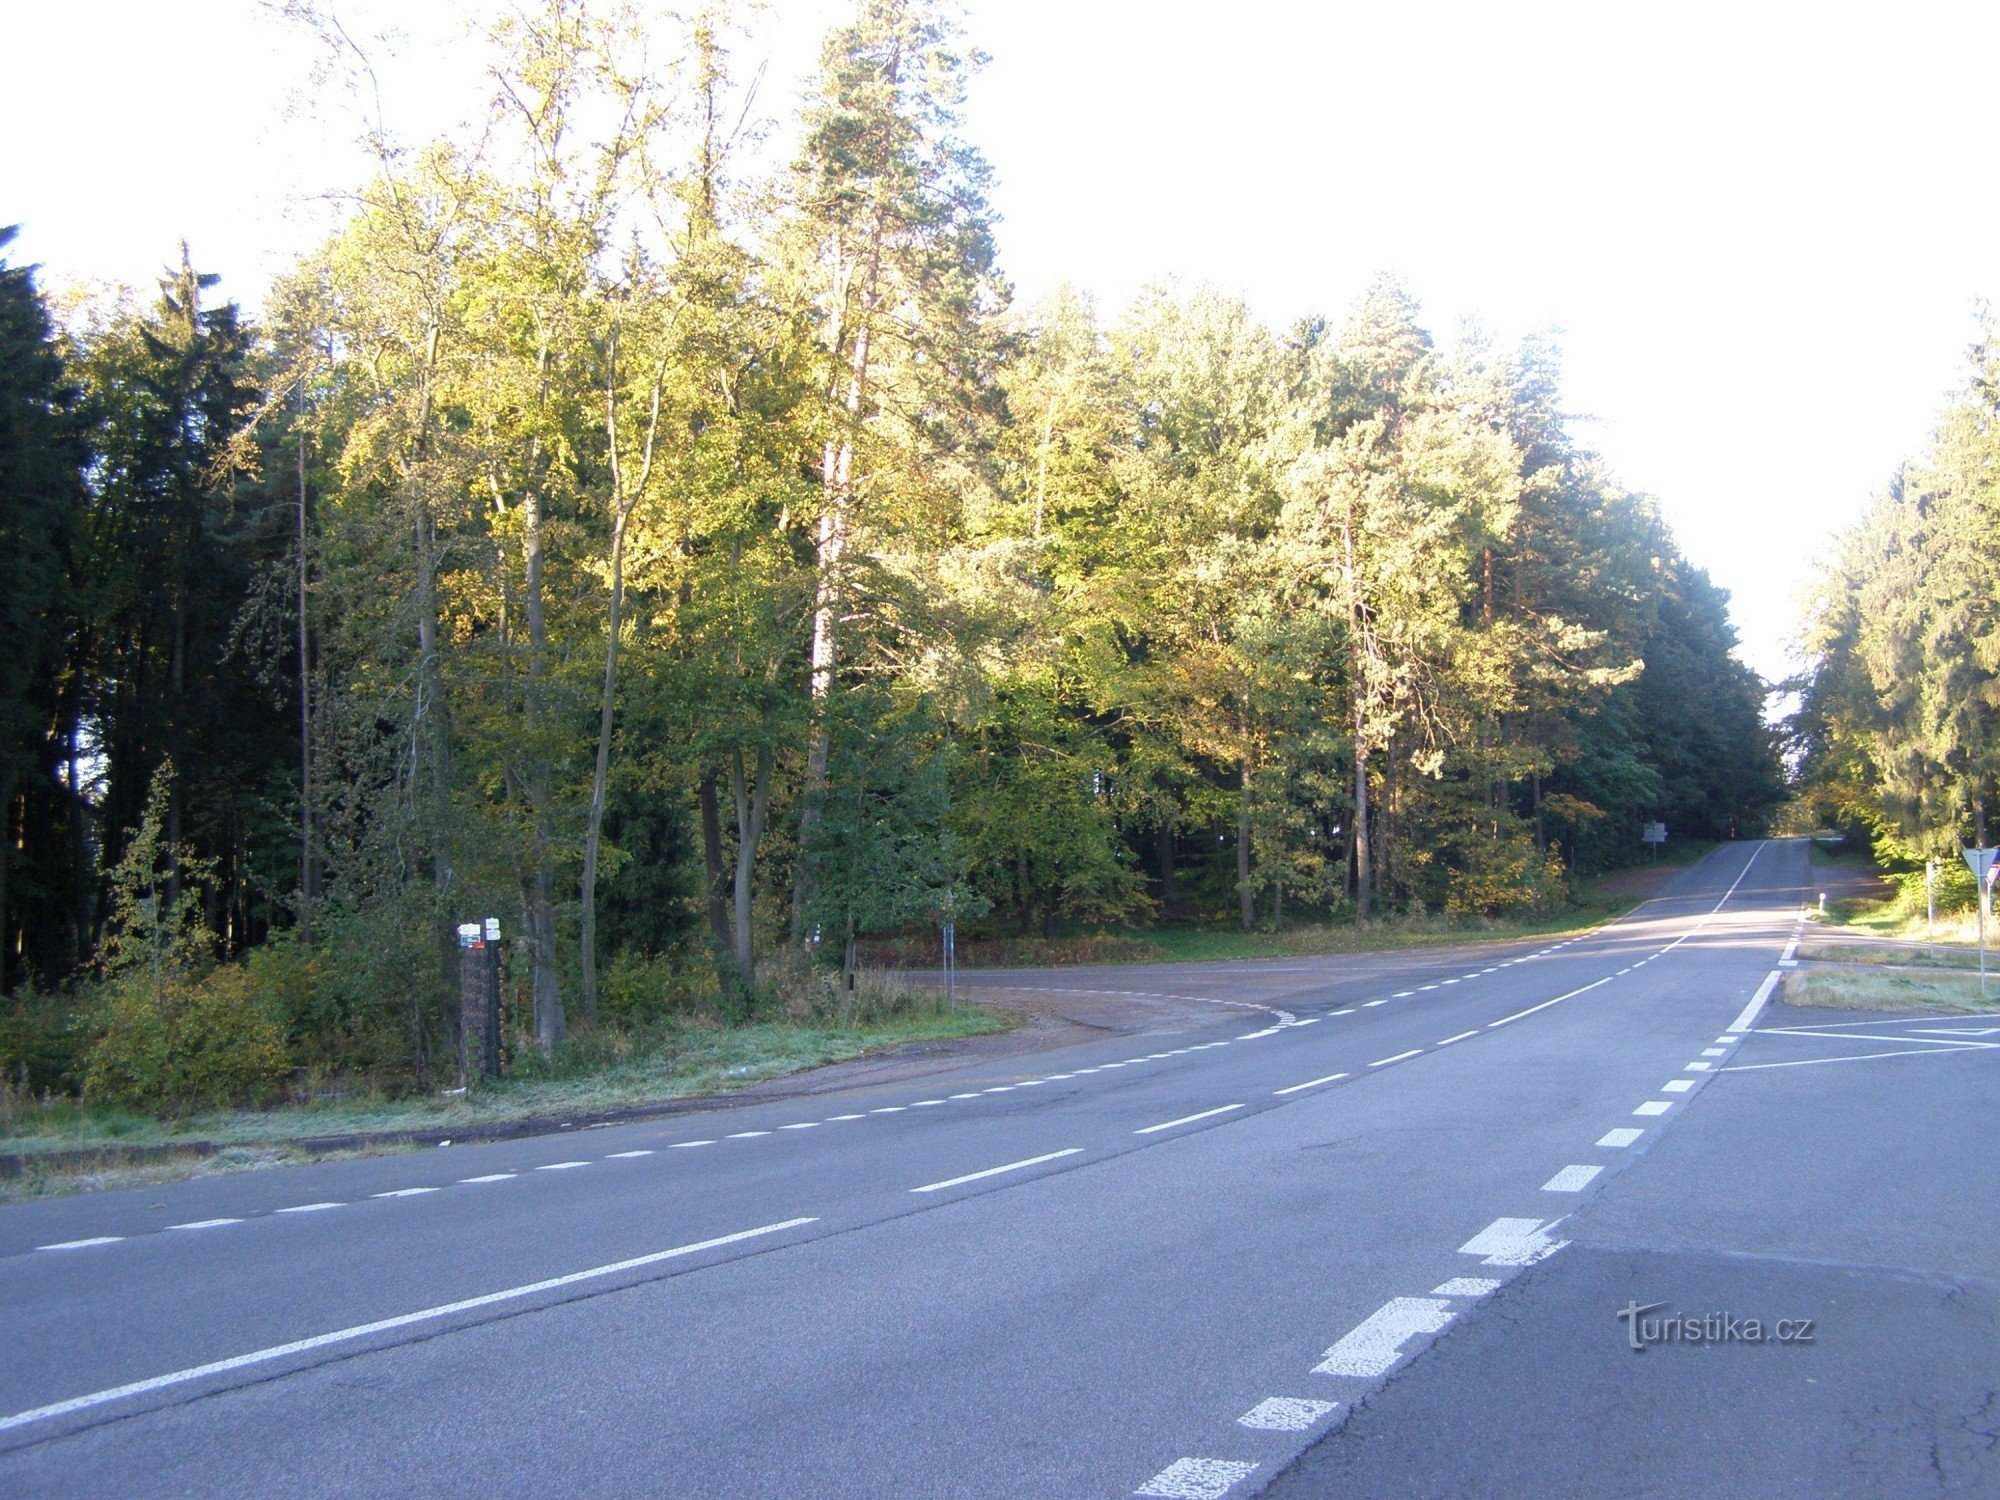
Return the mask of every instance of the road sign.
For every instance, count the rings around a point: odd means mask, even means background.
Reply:
[[[1990,848],[1965,848],[1961,851],[1979,886],[1978,915],[1978,932],[1982,1002],[1987,993],[1986,924],[1991,908],[1994,877],[1996,872],[1995,858],[2000,849]]]
[[[1647,823],[1643,826],[1641,838],[1643,842],[1656,845],[1664,844],[1667,840],[1667,830],[1664,822],[1652,821]]]
[[[2000,855],[2000,848],[1964,848],[1962,854],[1971,871],[1977,880],[1990,883],[1995,862],[1996,855]]]

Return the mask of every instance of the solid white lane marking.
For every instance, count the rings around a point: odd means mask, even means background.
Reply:
[[[1904,1056],[1925,1056],[1966,1055],[1956,1049],[1941,1045],[1917,1049],[1907,1049],[1832,1057],[1747,1065],[1733,1064],[1725,1067],[1722,1071],[1756,1071],[1777,1068],[1826,1065]]]
[[[1151,1134],[1228,1113],[1245,1107],[1240,1103],[1233,1103],[1169,1121],[1141,1128],[1132,1132],[1139,1135]]]
[[[1420,1054],[1423,1049],[1419,1048],[1406,1051],[1387,1058],[1374,1061],[1368,1064],[1370,1068],[1389,1065]]]
[[[1237,1419],[1238,1425],[1258,1430],[1301,1432],[1308,1430],[1324,1417],[1338,1408],[1338,1403],[1305,1398],[1269,1397]]]
[[[1487,1029],[1493,1029],[1515,1021],[1608,983],[1611,976],[1607,976],[1592,983],[1553,998],[1488,1024]]]
[[[1484,1264],[1500,1266],[1524,1266],[1532,1264],[1565,1247],[1568,1242],[1552,1240],[1543,1221],[1530,1218],[1502,1217],[1461,1246],[1458,1253],[1483,1257]]]
[[[801,1130],[819,1127],[820,1122],[816,1121],[810,1122],[797,1122],[778,1127],[782,1130]]]
[[[767,1136],[773,1132],[766,1130],[748,1130],[729,1134],[725,1139],[746,1139]],[[879,1113],[888,1111],[875,1111]]]
[[[319,1212],[346,1206],[343,1202],[329,1201],[321,1201],[283,1207],[274,1210],[275,1213],[290,1214]]]
[[[1653,1100],[1642,1104],[1632,1112],[1637,1116],[1656,1116],[1664,1114],[1671,1108],[1671,1101]]]
[[[513,1179],[517,1174],[513,1172],[497,1172],[458,1180],[461,1185],[481,1184]]]
[[[1781,978],[1778,970],[1773,970],[1767,976],[1751,1000],[1728,1028],[1728,1032],[1739,1034],[1748,1031]]]
[[[672,1149],[684,1149],[714,1145],[716,1141],[709,1139],[703,1139],[672,1143]]]
[[[1704,1049],[1701,1055],[1706,1058],[1714,1058],[1726,1056],[1728,1051],[1726,1047],[1717,1046]]]
[[[1684,1071],[1695,1072],[1704,1072],[1711,1071],[1712,1064],[1704,1061],[1692,1061],[1684,1067]]]
[[[1488,1295],[1502,1284],[1498,1279],[1457,1277],[1448,1280],[1433,1289],[1433,1295],[1451,1297],[1475,1297]]]
[[[585,1167],[591,1163],[584,1161],[564,1161],[537,1166],[536,1171],[559,1171]]]
[[[1641,1137],[1644,1133],[1643,1129],[1626,1127],[1611,1130],[1596,1143],[1599,1147],[1612,1148],[1621,1148],[1628,1147]]]
[[[1572,1193],[1581,1191],[1604,1170],[1599,1165],[1568,1165],[1543,1184],[1542,1190],[1548,1192]]]
[[[1133,1493],[1149,1500],[1221,1500],[1228,1490],[1258,1467],[1257,1463],[1199,1457],[1179,1458]]]
[[[1006,1173],[1024,1169],[1051,1161],[1081,1153],[1084,1148],[1068,1148],[910,1189],[914,1193],[929,1193]]]
[[[801,1217],[686,1245],[342,1329],[94,1392],[0,1418],[1,1432],[129,1398],[343,1343],[586,1282],[817,1222],[817,1218]]]
[[[168,1225],[169,1230],[200,1230],[237,1224],[243,1222],[240,1218],[230,1217],[220,1217],[211,1219]],[[427,1188],[422,1191],[433,1191]]]
[[[123,1241],[124,1236],[110,1235],[85,1238],[42,1245],[36,1248],[43,1250],[58,1251],[80,1249]]]
[[[1458,1041],[1470,1038],[1477,1035],[1479,1031],[1475,1029],[1460,1033],[1442,1040],[1436,1045],[1440,1046],[1449,1045]]]
[[[633,1159],[645,1157],[654,1154],[653,1150],[649,1148],[644,1148],[612,1153],[606,1159]]]
[[[1350,1075],[1344,1072],[1338,1072],[1333,1074],[1274,1091],[1274,1096],[1284,1096],[1345,1078]]]
[[[1674,1093],[1684,1093],[1692,1090],[1695,1086],[1695,1081],[1687,1079],[1676,1079],[1664,1083],[1661,1087],[1661,1092]]]
[[[1386,1373],[1402,1358],[1402,1346],[1413,1338],[1442,1330],[1455,1314],[1448,1301],[1436,1298],[1397,1297],[1392,1299],[1328,1349],[1321,1363],[1313,1367],[1315,1373],[1370,1378]]]

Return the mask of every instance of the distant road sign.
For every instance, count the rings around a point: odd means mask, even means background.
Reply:
[[[1667,832],[1666,825],[1662,822],[1654,821],[1645,823],[1642,832],[1642,841],[1651,844],[1664,844],[1667,840]]]

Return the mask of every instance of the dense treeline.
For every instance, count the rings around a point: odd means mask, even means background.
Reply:
[[[211,1027],[247,1027],[258,1063],[423,1078],[450,1023],[451,926],[490,913],[509,920],[534,1039],[701,991],[749,1006],[772,954],[852,959],[855,938],[943,920],[1018,931],[1153,919],[1361,919],[1415,909],[1490,914],[1560,905],[1569,873],[1630,857],[1643,818],[1696,838],[1750,831],[1780,793],[1759,681],[1734,659],[1724,596],[1678,553],[1653,504],[1620,488],[1565,424],[1551,349],[1434,342],[1398,284],[1378,281],[1346,318],[1271,329],[1220,292],[1156,290],[1108,322],[1080,293],[1017,310],[997,269],[985,164],[958,132],[969,54],[945,14],[921,0],[869,0],[828,41],[789,167],[764,181],[747,167],[748,100],[720,17],[635,27],[622,11],[554,0],[495,29],[492,111],[477,135],[409,150],[375,132],[378,167],[337,235],[275,288],[254,328],[183,257],[157,297],[83,308],[59,334],[23,269],[4,273],[7,424],[0,438],[7,628],[1,921],[7,986],[126,982],[98,1051],[134,1059],[203,1000]],[[93,1071],[113,1093],[172,1052]]]
[[[1939,418],[1928,452],[1908,464],[1865,516],[1842,535],[1813,596],[1805,641],[1809,662],[1792,727],[1801,761],[1802,790],[1821,815],[1869,838],[1891,869],[1942,856],[1944,874],[1964,897],[1972,890],[1956,851],[1964,845],[1989,846],[2000,785],[2000,443],[2000,333],[1989,323],[1972,349],[1967,383]]]

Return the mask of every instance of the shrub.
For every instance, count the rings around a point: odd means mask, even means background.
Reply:
[[[87,1055],[83,1090],[90,1101],[152,1109],[264,1104],[281,1089],[290,1071],[282,1027],[248,966],[230,964],[193,983],[177,975],[156,982],[141,970],[108,983],[100,1001],[98,1035]]]

